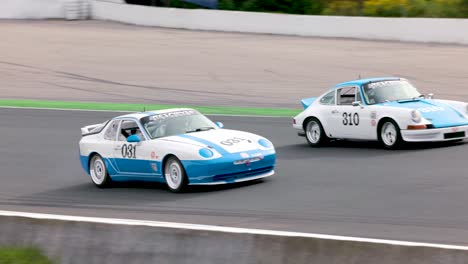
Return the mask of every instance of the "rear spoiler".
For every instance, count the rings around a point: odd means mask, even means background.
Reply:
[[[317,97],[313,97],[309,98],[306,98],[301,100],[301,103],[304,109],[306,109],[315,101]]]
[[[103,123],[86,126],[81,128],[81,132],[82,136],[86,136],[88,135],[100,133],[105,126],[107,125],[108,121]]]

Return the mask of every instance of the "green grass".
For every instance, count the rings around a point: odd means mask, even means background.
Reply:
[[[31,263],[38,264],[53,264],[53,262],[45,256],[43,255],[41,251],[35,248],[31,248],[9,247],[0,247],[0,264],[33,264]]]
[[[176,108],[187,107],[196,109],[204,114],[237,115],[273,116],[282,117],[291,117],[297,115],[300,111],[299,109],[283,108],[266,108],[244,107],[209,106],[190,106],[172,105],[150,104],[109,103],[103,102],[83,102],[61,101],[28,100],[0,99],[0,107],[13,107],[36,108],[76,109],[85,110],[99,110],[135,112],[147,110],[157,110],[169,108]]]

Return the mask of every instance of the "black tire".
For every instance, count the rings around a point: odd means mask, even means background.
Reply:
[[[183,166],[178,158],[174,156],[170,156],[166,161],[164,165],[164,175],[168,189],[172,192],[178,193],[183,192],[186,188],[188,184],[188,180],[187,175]]]
[[[110,186],[112,182],[112,180],[109,175],[104,161],[100,155],[96,154],[91,157],[89,164],[89,170],[92,181],[98,188],[105,188]]]
[[[313,147],[319,147],[325,145],[329,140],[328,136],[326,135],[322,125],[320,121],[316,118],[311,118],[306,121],[304,128],[305,136],[309,145]]]
[[[378,134],[378,139],[383,148],[391,150],[398,149],[402,146],[403,142],[404,142],[402,138],[400,129],[397,123],[394,121],[390,119],[386,119],[379,125]]]

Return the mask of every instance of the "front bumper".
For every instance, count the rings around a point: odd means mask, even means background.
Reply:
[[[240,153],[230,154],[214,160],[188,161],[182,161],[187,174],[190,185],[209,185],[224,184],[254,180],[267,177],[273,175],[276,161],[276,154],[274,150],[269,150],[265,151],[254,151],[249,154],[250,158],[261,156],[260,160],[254,162],[250,162],[239,164],[235,164],[236,161],[247,159],[240,156]]]
[[[467,138],[468,134],[468,126],[455,126],[457,127],[437,128],[432,129],[410,130],[401,130],[401,135],[404,141],[411,142],[429,142],[446,141],[463,139]]]

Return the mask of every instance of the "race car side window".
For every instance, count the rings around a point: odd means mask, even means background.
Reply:
[[[324,95],[320,100],[320,104],[327,105],[334,105],[335,103],[335,90],[334,90]]]
[[[119,125],[120,120],[114,120],[110,122],[104,134],[104,139],[107,140],[115,141],[116,139],[117,130]]]
[[[341,105],[352,105],[353,102],[356,101],[356,87],[345,87],[337,90],[338,104]]]
[[[138,135],[140,139],[140,140],[144,141],[146,139],[145,138],[140,129],[136,121],[132,120],[123,120],[121,124],[118,139],[120,141],[127,141],[127,138],[132,135]]]

